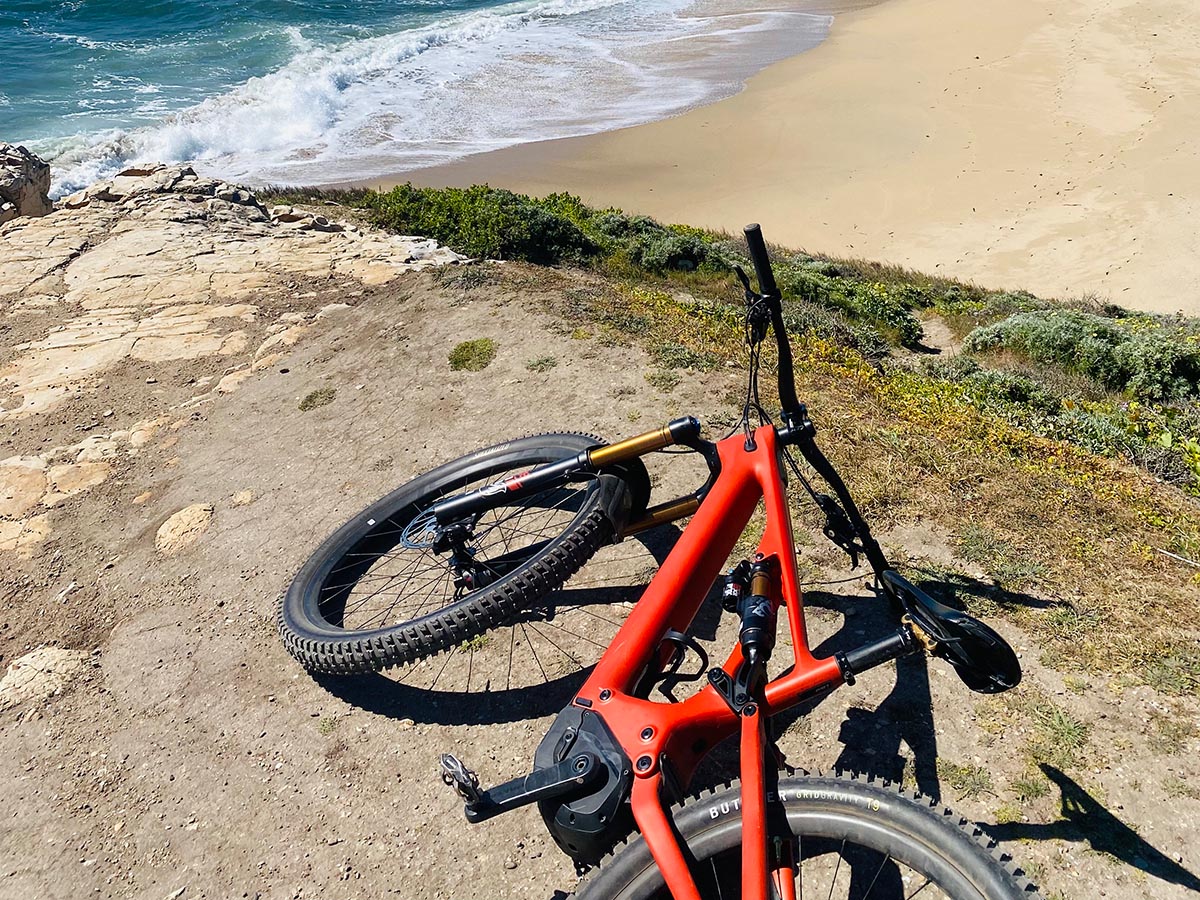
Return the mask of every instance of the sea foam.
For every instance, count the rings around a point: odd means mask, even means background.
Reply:
[[[294,53],[284,66],[142,127],[79,133],[38,147],[52,156],[55,196],[64,195],[140,161],[192,162],[208,173],[248,183],[325,183],[361,179],[426,166],[494,148],[621,127],[660,118],[734,92],[743,79],[766,64],[819,42],[828,30],[829,17],[793,12],[688,14],[689,0],[527,0],[418,24],[388,33],[321,46],[297,28],[285,29]],[[152,95],[157,86],[141,85],[134,90]]]

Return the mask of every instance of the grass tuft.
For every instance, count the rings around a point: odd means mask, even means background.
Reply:
[[[1200,789],[1192,785],[1187,781],[1174,775],[1169,774],[1162,779],[1161,786],[1168,799],[1179,799],[1184,798],[1192,800],[1200,800]]]
[[[312,391],[301,400],[298,406],[299,411],[305,412],[328,405],[333,402],[336,394],[336,389],[331,387],[324,387]]]
[[[987,793],[994,793],[990,774],[987,769],[981,766],[966,764],[955,764],[943,758],[938,758],[936,766],[939,778],[958,793],[960,799],[973,799]]]
[[[647,382],[654,387],[664,392],[670,392],[680,383],[681,377],[677,372],[669,370],[663,370],[658,370],[646,373],[644,377]]]
[[[1025,775],[1013,781],[1012,786],[1013,791],[1021,801],[1027,802],[1039,799],[1050,793],[1050,785],[1048,779],[1038,770],[1034,769]]]
[[[462,342],[455,346],[448,356],[451,369],[476,372],[484,369],[495,359],[497,351],[497,344],[492,338],[478,338]]]
[[[1090,728],[1061,707],[1046,699],[1042,699],[1029,710],[1034,732],[1029,744],[1029,750],[1035,761],[1048,763],[1059,768],[1075,767],[1081,764],[1083,751],[1088,742]]]

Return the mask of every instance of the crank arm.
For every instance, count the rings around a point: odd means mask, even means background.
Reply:
[[[454,787],[465,801],[464,813],[469,822],[477,823],[515,809],[541,801],[579,793],[604,776],[606,769],[599,765],[599,760],[593,753],[579,753],[557,764],[509,781],[485,791],[478,791],[478,778],[454,756],[445,753],[441,758],[444,782]]]

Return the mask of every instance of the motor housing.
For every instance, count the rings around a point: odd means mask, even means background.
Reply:
[[[550,767],[573,755],[588,752],[601,759],[604,775],[587,794],[568,801],[556,799],[539,802],[538,806],[547,827],[558,846],[580,866],[594,865],[620,840],[630,833],[634,825],[629,801],[633,779],[632,765],[600,715],[595,711],[571,705],[561,712],[537,749],[534,759],[534,770]]]

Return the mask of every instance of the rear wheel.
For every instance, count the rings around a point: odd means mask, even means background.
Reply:
[[[481,450],[446,464],[402,486],[352,518],[321,545],[293,580],[280,609],[279,631],[287,649],[311,671],[333,673],[366,672],[413,661],[472,642],[490,628],[509,622],[553,591],[582,566],[613,534],[631,501],[625,483],[616,475],[608,474],[546,490],[488,510],[450,548],[439,543],[429,508],[437,501],[572,455],[601,442],[587,435],[551,434],[520,439]]]
[[[1035,887],[977,827],[929,799],[879,780],[850,775],[781,777],[779,795],[787,828],[772,836],[772,845],[780,849],[789,843],[796,863],[796,897],[896,900],[913,897],[958,900],[1030,900],[1039,896]],[[674,810],[675,825],[693,859],[692,873],[703,900],[723,900],[741,897],[741,835],[740,789],[737,784],[690,799]],[[670,895],[644,841],[639,836],[618,850],[587,877],[579,889],[578,900],[670,900]]]

